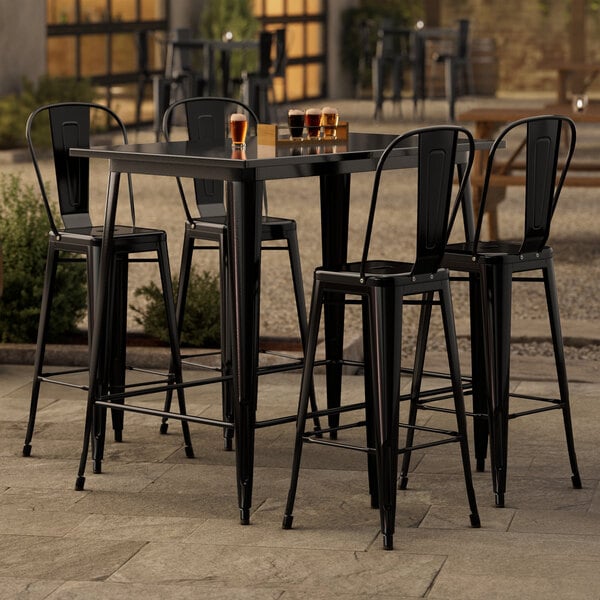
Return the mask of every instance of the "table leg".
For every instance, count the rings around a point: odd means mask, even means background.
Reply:
[[[114,324],[107,333],[108,339],[107,345],[111,352],[106,358],[110,361],[109,365],[110,373],[110,392],[116,394],[123,393],[125,389],[126,349],[127,323],[127,307],[128,261],[127,256],[122,256],[117,259],[116,266],[114,288],[114,315],[110,322]],[[115,442],[121,442],[124,418],[124,411],[112,408],[111,412]]]
[[[322,253],[323,266],[336,268],[347,261],[350,185],[350,174],[343,175],[328,175],[320,177]],[[339,407],[341,399],[342,366],[340,362],[343,356],[344,302],[344,298],[338,294],[327,294],[324,309],[325,345],[327,359],[331,361],[326,366],[327,408]],[[336,427],[339,423],[339,414],[329,416],[329,427]],[[337,438],[336,434],[332,432],[332,439]]]
[[[481,280],[479,274],[471,273],[469,277],[470,311],[471,337],[471,364],[473,391],[473,412],[475,416],[473,420],[473,430],[474,448],[477,471],[484,471],[487,453],[489,429],[488,418],[489,397],[488,380],[486,370],[484,330],[481,289]]]
[[[264,184],[255,181],[228,183],[227,214],[229,233],[228,245],[230,265],[229,272],[231,296],[232,348],[235,447],[240,520],[242,524],[249,524],[252,496],[255,428],[258,381],[258,345],[259,321],[261,202]]]

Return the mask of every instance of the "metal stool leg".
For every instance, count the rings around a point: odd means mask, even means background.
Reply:
[[[22,452],[23,456],[30,456],[31,452],[31,442],[34,431],[41,382],[40,378],[42,374],[46,343],[47,332],[53,295],[53,291],[56,275],[58,254],[58,250],[53,249],[52,245],[49,245],[46,266],[39,322],[35,356],[34,363],[34,371],[31,395],[29,417],[26,435]]]
[[[491,399],[490,416],[490,437],[493,485],[496,506],[503,508],[507,474],[509,386],[510,362],[511,305],[512,287],[512,273],[506,268],[490,266],[485,270],[482,282],[482,292],[486,300],[484,311],[486,347],[486,359]]]
[[[411,391],[409,411],[409,416],[407,422],[408,426],[405,443],[405,447],[409,448],[413,445],[414,439],[414,426],[416,422],[418,407],[418,402],[421,386],[427,343],[432,308],[433,296],[433,292],[423,295],[418,329],[417,342],[415,351],[414,366],[411,387]],[[407,450],[403,455],[400,477],[399,489],[404,490],[407,488],[408,480],[408,474],[410,466],[411,451]]]
[[[179,344],[179,334],[177,326],[177,320],[175,314],[173,293],[170,272],[167,247],[165,238],[160,243],[157,254],[159,262],[161,283],[162,284],[171,353],[172,375],[176,384],[183,383],[181,359]],[[185,447],[185,453],[188,458],[193,458],[194,455],[189,428],[189,423],[182,419],[181,424]],[[186,411],[184,392],[183,388],[179,387],[177,391],[179,410],[180,414],[185,415]]]
[[[384,550],[392,550],[395,527],[396,499],[396,486],[398,467],[399,410],[402,326],[402,300],[397,289],[393,287],[376,287],[371,291],[369,299],[369,322],[371,350],[371,374],[373,382],[373,408],[376,438],[375,451],[377,466],[380,519]]]
[[[290,487],[288,494],[282,526],[285,529],[291,529],[293,520],[293,510],[297,488],[307,414],[310,393],[313,382],[313,372],[323,301],[320,282],[314,281],[311,303],[311,309],[305,355],[305,360],[302,378],[298,414],[296,425],[296,433],[292,469]]]
[[[180,268],[179,275],[179,282],[176,306],[176,316],[178,340],[180,340],[183,327],[185,308],[189,283],[194,242],[194,239],[188,235],[187,226],[184,238]],[[169,412],[171,408],[173,390],[169,389],[166,393],[164,407],[164,411]],[[168,430],[168,417],[163,417],[161,421],[160,430],[160,434],[166,434]],[[174,363],[170,364],[170,372],[173,373]]]
[[[480,521],[473,483],[467,437],[467,430],[465,409],[460,372],[458,348],[449,284],[447,280],[440,292],[440,300],[449,366],[452,384],[458,432],[460,436],[460,448],[465,482],[468,500],[471,512],[470,519],[472,527],[480,528]]]
[[[296,230],[289,233],[286,239],[292,277],[294,294],[299,328],[303,350],[305,353],[308,327],[302,273],[299,248]],[[310,393],[310,405],[313,412],[318,410],[315,391],[313,383]],[[320,429],[319,417],[314,417],[314,423],[315,429]]]
[[[551,260],[543,271],[543,275],[548,311],[551,329],[557,374],[567,446],[572,476],[571,476],[573,487],[579,490],[582,486],[574,444],[569,396],[568,380],[565,361],[563,340],[559,314],[558,299],[553,264]]]

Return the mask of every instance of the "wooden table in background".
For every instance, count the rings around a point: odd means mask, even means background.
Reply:
[[[458,122],[474,123],[474,134],[477,139],[492,139],[501,127],[516,120],[537,115],[550,114],[560,114],[569,116],[577,123],[600,123],[600,105],[591,103],[584,112],[574,113],[570,103],[542,106],[538,109],[495,107],[471,109],[458,115]],[[505,188],[510,185],[525,185],[525,175],[522,169],[523,162],[508,159],[506,164],[500,167],[500,173],[493,175],[490,185],[490,196],[486,209],[490,235],[498,236],[497,204],[504,198]],[[565,186],[591,187],[600,187],[600,162],[577,161],[576,154],[570,168],[570,172],[565,181]],[[485,153],[477,153],[473,167],[472,180],[474,204],[477,208],[481,194],[487,157]]]
[[[581,77],[580,88],[577,93],[585,93],[589,87],[600,73],[600,63],[575,63],[566,62],[546,66],[546,67],[557,71],[557,103],[564,104],[571,102],[571,98],[569,94],[574,94],[573,90],[569,90],[569,83],[573,77]]]

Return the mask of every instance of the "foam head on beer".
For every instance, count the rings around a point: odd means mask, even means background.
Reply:
[[[239,113],[234,113],[230,115],[230,134],[232,141],[233,145],[241,145],[245,144],[245,141],[247,129],[247,119],[246,115]]]

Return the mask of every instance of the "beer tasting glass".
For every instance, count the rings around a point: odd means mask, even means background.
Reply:
[[[248,124],[246,115],[239,113],[233,113],[230,117],[230,134],[232,141],[232,148],[245,148],[246,144],[245,143]]]
[[[297,109],[290,109],[288,112],[288,126],[290,134],[290,139],[298,141],[302,139],[303,135],[304,121],[304,111]]]
[[[309,139],[314,139],[319,137],[321,121],[321,110],[316,108],[310,108],[306,110],[305,117],[305,124],[307,128],[307,134]]]
[[[324,139],[336,139],[337,133],[337,128],[339,116],[337,109],[332,107],[323,107],[321,114],[321,125],[323,128],[323,135]]]

